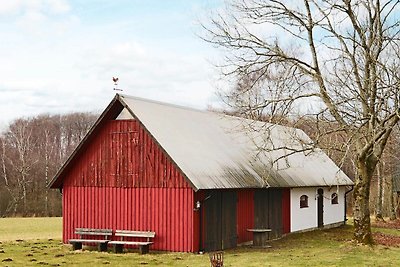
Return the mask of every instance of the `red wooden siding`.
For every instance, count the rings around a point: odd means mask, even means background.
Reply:
[[[127,187],[190,188],[189,184],[163,151],[136,120],[112,120],[105,123],[88,145],[76,157],[71,169],[68,171],[64,180],[64,186],[88,186]]]
[[[250,189],[245,190],[238,190],[237,218],[237,224],[238,244],[249,241],[253,240],[253,236],[252,233],[247,231],[248,228],[254,228],[254,191]]]
[[[105,187],[64,187],[63,194],[63,239],[66,244],[69,239],[79,237],[73,234],[76,227],[121,229],[132,230],[149,230],[157,232],[151,249],[159,250],[192,252],[196,251],[193,246],[193,203],[194,191],[188,188],[127,188]]]
[[[290,233],[290,209],[290,189],[288,188],[284,188],[282,194],[282,214],[283,232],[284,234],[289,233]]]

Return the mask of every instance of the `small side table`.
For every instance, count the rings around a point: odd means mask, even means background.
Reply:
[[[248,229],[246,230],[253,233],[253,244],[254,246],[263,247],[269,247],[271,246],[267,246],[266,243],[268,239],[268,233],[271,232],[271,229]]]

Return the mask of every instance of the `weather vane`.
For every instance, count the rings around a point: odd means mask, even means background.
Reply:
[[[113,77],[112,79],[114,83],[115,88],[114,86],[113,90],[118,91],[123,91],[123,90],[118,88],[118,82],[119,78],[117,77]]]

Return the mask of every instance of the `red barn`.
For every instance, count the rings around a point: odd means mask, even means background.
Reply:
[[[51,182],[50,187],[62,189],[63,211],[63,240],[66,244],[70,238],[75,238],[74,229],[80,227],[131,230],[149,230],[157,232],[152,249],[156,250],[194,252],[201,250],[211,251],[234,247],[241,243],[252,241],[253,237],[250,228],[268,228],[272,230],[268,238],[276,238],[290,232],[324,226],[341,224],[344,220],[345,186],[352,185],[351,180],[321,151],[317,151],[317,156],[291,155],[284,160],[287,166],[283,168],[271,163],[271,159],[279,157],[283,152],[271,152],[260,156],[255,145],[266,140],[258,134],[247,134],[241,130],[241,125],[249,120],[121,95],[117,94],[89,132]],[[269,136],[276,143],[289,141],[289,131],[308,138],[301,130],[276,125]],[[338,197],[340,205],[330,207],[320,192]],[[304,210],[304,196],[311,201]],[[318,191],[319,196],[307,198]]]

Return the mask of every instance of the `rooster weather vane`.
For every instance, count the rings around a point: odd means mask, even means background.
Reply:
[[[119,78],[115,77],[112,77],[113,83],[114,81],[114,84],[115,88],[114,86],[113,90],[118,91],[123,91],[123,90],[118,88],[118,82]]]

